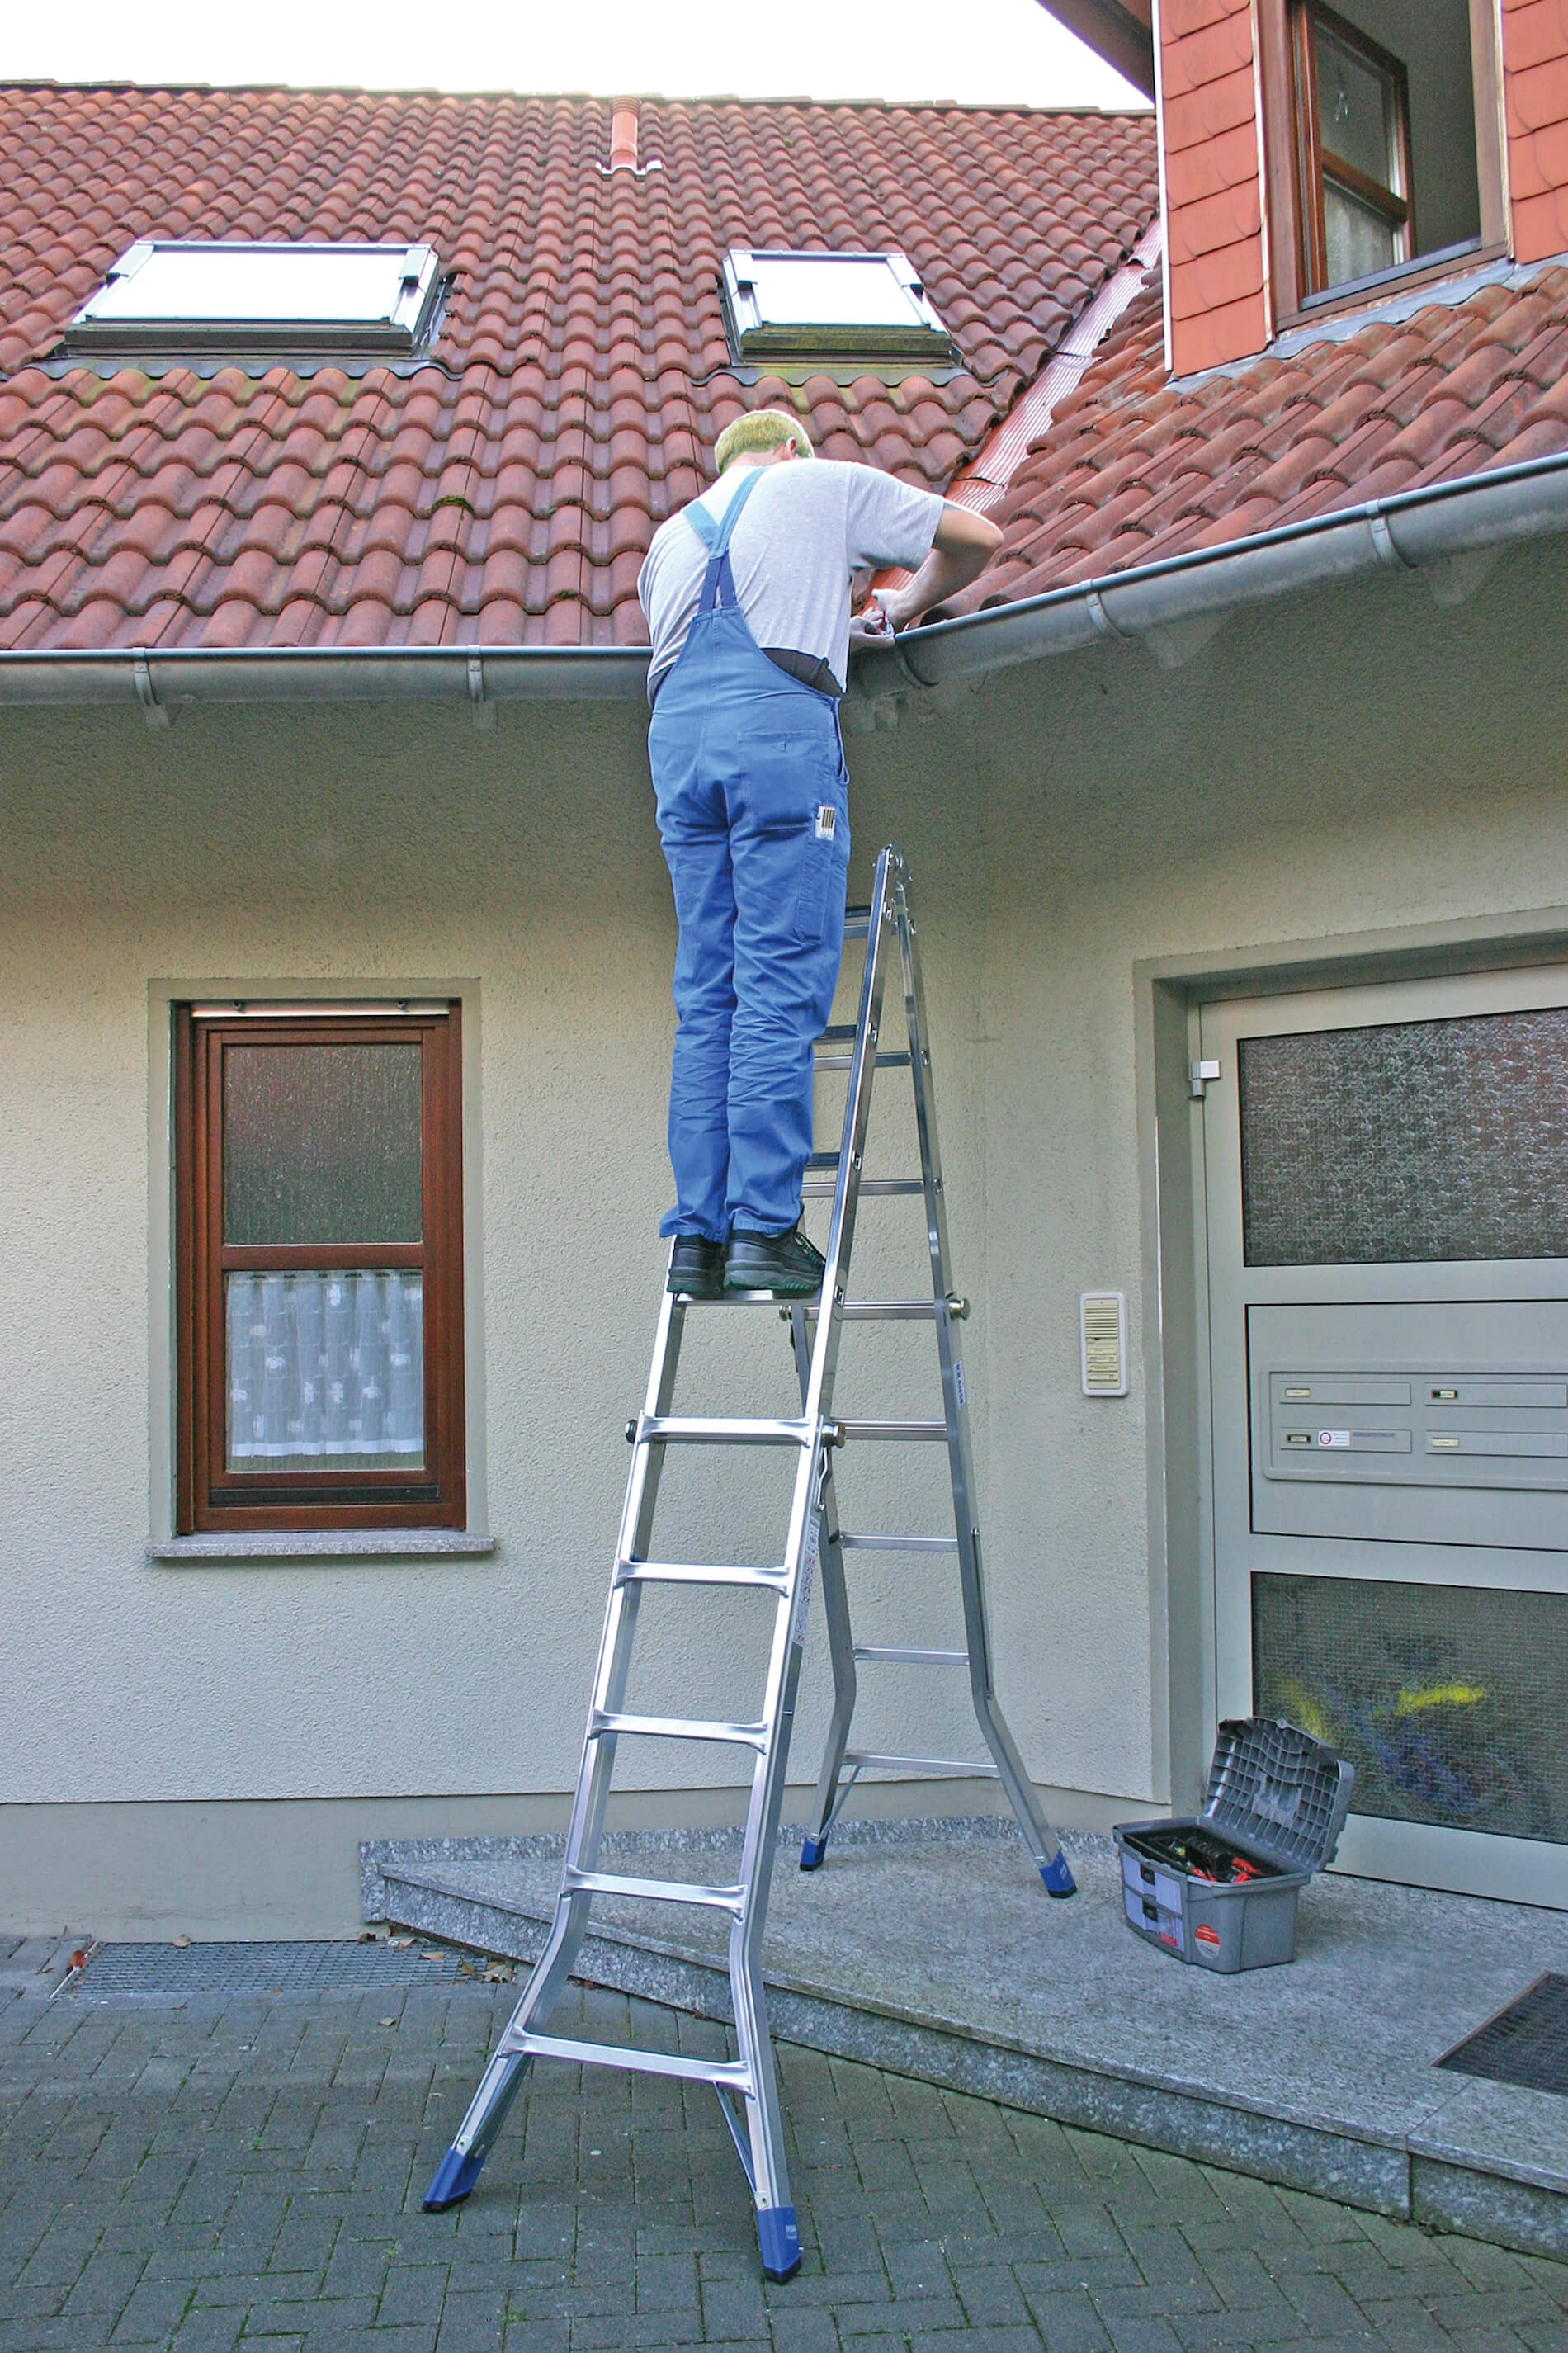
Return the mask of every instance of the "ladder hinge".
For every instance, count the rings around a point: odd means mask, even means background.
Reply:
[[[1194,1099],[1204,1100],[1208,1082],[1218,1081],[1222,1075],[1221,1063],[1216,1058],[1194,1060],[1189,1067],[1189,1092]]]

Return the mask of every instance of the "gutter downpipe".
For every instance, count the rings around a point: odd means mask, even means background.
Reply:
[[[1237,608],[1344,584],[1384,570],[1412,572],[1568,530],[1568,450],[1342,510],[907,633],[893,647],[863,649],[855,660],[850,691],[870,701],[1090,647],[1108,638],[1142,643],[1167,668],[1183,658],[1183,628],[1200,641]],[[416,701],[469,703],[482,724],[489,705],[505,702],[638,701],[646,692],[647,650],[608,648],[453,648],[0,651],[0,707],[109,704],[139,705],[154,725],[183,704]]]

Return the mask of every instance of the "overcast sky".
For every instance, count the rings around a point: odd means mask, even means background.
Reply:
[[[163,0],[153,9],[129,9],[122,0],[75,0],[67,7],[16,5],[5,37],[5,78],[96,80],[252,82],[446,90],[780,96],[1112,107],[1143,102],[1031,0],[875,0],[822,8],[812,0],[476,0],[444,11],[416,0],[385,0],[374,10],[326,5],[320,0],[274,0],[252,8],[224,0]],[[822,25],[832,26],[832,39],[810,38]]]

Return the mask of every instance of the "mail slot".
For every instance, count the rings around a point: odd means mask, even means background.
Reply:
[[[1568,1302],[1517,1301],[1252,1305],[1247,1312],[1253,1420],[1252,1524],[1258,1533],[1382,1541],[1568,1550]]]

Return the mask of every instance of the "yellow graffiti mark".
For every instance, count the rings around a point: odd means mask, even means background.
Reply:
[[[1486,1688],[1459,1683],[1433,1685],[1421,1690],[1406,1690],[1401,1693],[1395,1704],[1394,1714],[1396,1717],[1405,1717],[1436,1708],[1474,1706],[1485,1702],[1489,1695]]]

